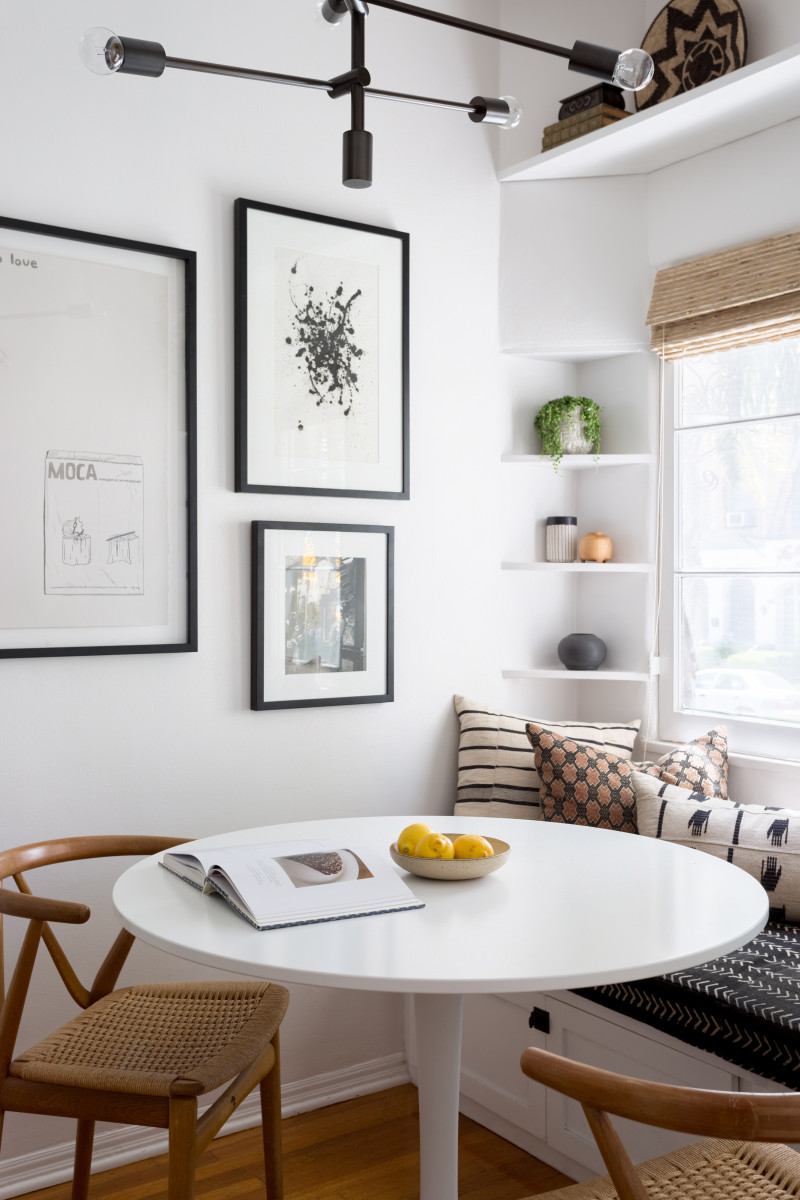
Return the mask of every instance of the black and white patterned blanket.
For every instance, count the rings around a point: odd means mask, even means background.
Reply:
[[[745,947],[694,968],[644,980],[576,990],[576,994],[656,1028],[702,1050],[708,1051],[731,1063],[800,1091],[800,926],[771,923]]]

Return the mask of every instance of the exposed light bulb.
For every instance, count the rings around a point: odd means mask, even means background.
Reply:
[[[94,27],[83,34],[79,44],[79,54],[84,65],[92,72],[98,75],[109,75],[119,70],[124,60],[124,47],[120,38],[109,29],[102,27]]]
[[[506,130],[515,128],[519,123],[523,114],[522,104],[513,96],[505,96],[498,98],[479,96],[474,96],[470,102],[471,110],[468,115],[471,121],[495,126]]]
[[[343,3],[338,0],[318,0],[317,7],[317,23],[327,28],[335,27],[341,23],[347,14],[347,10]]]
[[[505,121],[498,126],[503,130],[510,130],[515,128],[519,125],[524,113],[523,107],[519,100],[512,96],[506,95],[499,98],[508,105],[508,115]]]
[[[653,78],[654,72],[654,63],[652,57],[645,51],[639,48],[631,48],[620,53],[612,77],[612,82],[618,86],[630,90],[637,91],[647,86]]]

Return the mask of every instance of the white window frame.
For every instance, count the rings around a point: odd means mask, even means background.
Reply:
[[[678,656],[676,650],[679,579],[675,569],[678,559],[678,531],[676,517],[676,477],[678,418],[680,408],[679,363],[665,362],[662,366],[661,381],[664,433],[663,440],[662,537],[659,626],[660,668],[658,687],[658,738],[665,742],[686,742],[718,725],[726,725],[730,747],[743,756],[800,763],[800,729],[755,718],[742,719],[728,714],[681,712],[679,706]]]

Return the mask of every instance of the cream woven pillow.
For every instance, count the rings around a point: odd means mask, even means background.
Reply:
[[[686,845],[734,863],[758,880],[769,894],[770,920],[800,924],[800,810],[737,804],[729,800],[705,796],[664,782],[639,772],[634,772],[633,781],[636,794],[637,825],[640,834]]]

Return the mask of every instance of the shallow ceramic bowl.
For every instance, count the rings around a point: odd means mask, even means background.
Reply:
[[[500,869],[508,860],[510,853],[510,844],[497,838],[487,837],[486,839],[492,846],[495,855],[483,858],[443,859],[435,859],[406,855],[399,852],[395,843],[390,846],[390,855],[395,863],[412,874],[428,878],[450,881],[478,878]],[[459,833],[445,833],[453,841]]]

